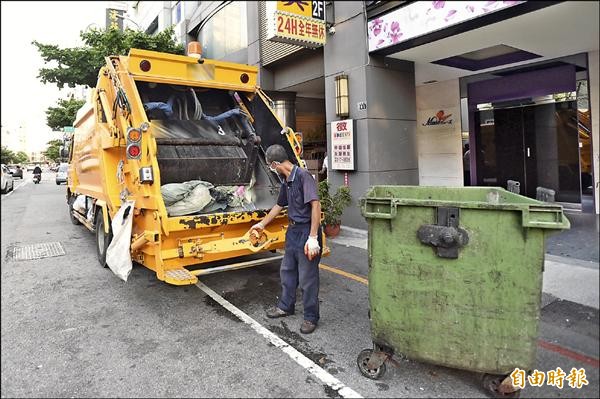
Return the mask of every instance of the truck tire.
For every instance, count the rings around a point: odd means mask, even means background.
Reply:
[[[71,221],[72,224],[76,225],[80,225],[81,223],[78,219],[73,216],[74,209],[73,208],[73,202],[74,202],[76,198],[75,196],[71,196],[68,201],[68,207],[69,217]]]
[[[104,230],[104,219],[103,210],[100,206],[96,215],[95,225],[96,239],[96,244],[98,260],[103,267],[109,267],[106,263],[106,255],[108,247],[112,239],[112,230],[110,226],[110,219],[109,222],[109,232],[107,235]]]

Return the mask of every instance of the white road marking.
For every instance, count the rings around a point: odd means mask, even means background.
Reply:
[[[28,183],[28,179],[27,181],[23,181],[22,183],[17,186],[13,188],[13,190],[9,192],[8,193],[3,195],[3,197],[7,197],[13,193],[19,188],[27,184]]]
[[[286,354],[310,373],[334,390],[341,396],[345,398],[362,398],[362,396],[350,388],[346,386],[340,381],[294,348],[286,342],[270,331],[205,285],[199,281],[196,286],[254,330],[268,340],[276,347],[280,348]]]

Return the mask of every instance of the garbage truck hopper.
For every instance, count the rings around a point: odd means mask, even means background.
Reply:
[[[283,125],[271,108],[269,98],[256,84],[257,68],[245,65],[136,49],[131,49],[128,56],[107,57],[105,66],[100,69],[97,86],[92,90],[89,102],[79,111],[71,144],[67,198],[71,220],[76,224],[81,223],[96,233],[98,257],[102,265],[107,266],[106,255],[113,236],[111,221],[124,204],[133,203],[131,233],[128,237],[131,259],[155,271],[158,279],[176,285],[194,284],[199,275],[257,265],[274,258],[245,260],[236,258],[261,252],[273,252],[284,247],[288,216],[284,212],[270,224],[260,237],[248,236],[250,227],[262,219],[277,200],[280,183],[276,175],[268,170],[265,159],[265,149],[272,144],[282,144],[288,152],[291,161],[305,168],[299,156],[300,146],[292,129]],[[232,260],[224,266],[210,267],[213,261]],[[200,264],[194,271],[187,267]]]

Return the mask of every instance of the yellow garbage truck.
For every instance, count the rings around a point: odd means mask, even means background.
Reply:
[[[98,260],[106,267],[107,251],[113,237],[112,220],[125,203],[131,203],[131,232],[127,245],[132,260],[154,271],[158,279],[174,285],[195,284],[199,275],[253,266],[271,261],[276,255],[262,259],[244,260],[243,256],[284,248],[288,220],[285,211],[268,226],[260,237],[248,234],[250,227],[262,219],[276,202],[280,184],[279,178],[266,166],[265,151],[270,144],[282,144],[293,162],[304,168],[299,141],[291,128],[284,126],[271,107],[272,102],[257,84],[257,67],[201,58],[200,54],[176,55],[131,48],[127,56],[109,56],[99,72],[97,84],[91,91],[89,100],[78,112],[69,146],[69,163],[67,201],[71,222],[85,226],[96,235]],[[223,265],[212,267],[214,261],[229,260]],[[198,269],[187,269],[192,265],[199,265]]]

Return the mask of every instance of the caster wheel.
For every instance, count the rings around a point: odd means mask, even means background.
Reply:
[[[495,398],[519,398],[521,393],[520,389],[516,391],[510,392],[503,392],[499,390],[501,383],[508,377],[504,375],[498,375],[484,374],[482,378],[482,384],[483,388],[492,393]]]
[[[381,378],[386,372],[386,366],[384,362],[378,368],[374,369],[368,368],[368,363],[373,353],[373,349],[363,349],[359,354],[357,358],[357,365],[362,375],[368,378],[377,380]]]

